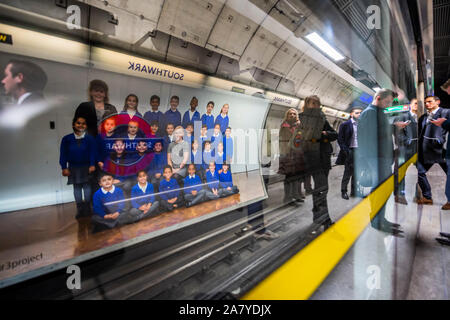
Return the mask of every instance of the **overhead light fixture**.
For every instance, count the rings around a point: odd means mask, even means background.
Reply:
[[[344,59],[345,57],[336,50],[319,35],[315,32],[314,32],[307,35],[306,38],[322,51],[327,55],[333,59],[335,61],[339,61]]]
[[[378,91],[381,90],[381,88],[377,86],[376,86],[372,88],[376,93]]]

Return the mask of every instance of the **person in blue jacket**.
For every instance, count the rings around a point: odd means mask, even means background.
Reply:
[[[172,123],[174,126],[174,128],[181,126],[181,113],[177,110],[179,103],[179,97],[177,96],[172,96],[170,100],[170,109],[165,112],[163,118],[164,128],[168,123]]]
[[[215,120],[215,124],[219,124],[220,126],[221,133],[224,134],[229,125],[229,118],[228,116],[229,106],[228,104],[224,104],[219,115],[217,116]]]
[[[138,221],[139,220],[147,218],[157,215],[159,212],[159,201],[155,198],[153,185],[147,181],[148,176],[145,170],[140,170],[137,174],[137,179],[138,183],[132,188],[131,193],[131,202],[132,208],[130,211],[130,213],[137,217]]]
[[[85,119],[81,117],[73,118],[72,125],[74,133],[64,136],[61,142],[60,149],[60,163],[62,170],[62,175],[68,177],[68,185],[72,184],[74,188],[74,196],[77,207],[77,218],[90,213],[91,188],[89,175],[95,171],[95,164],[97,155],[96,142],[94,138],[86,133],[87,127],[87,123]],[[82,193],[84,191],[84,201]]]
[[[138,220],[138,216],[134,215],[133,213],[126,210],[126,201],[123,192],[120,188],[113,185],[113,176],[108,173],[103,173],[99,178],[100,189],[95,192],[93,199],[93,203],[94,215],[92,216],[93,232],[97,232],[106,229],[110,229],[119,226],[132,223]]]
[[[222,165],[226,162],[226,156],[224,152],[224,147],[222,142],[219,142],[218,146],[217,144],[217,149],[214,153],[214,159],[216,166],[216,170],[220,173],[222,169]]]
[[[190,163],[195,165],[195,169],[198,176],[199,175],[203,182],[205,178],[205,172],[203,166],[203,155],[201,151],[200,149],[199,151],[199,143],[197,140],[193,140],[191,144],[191,152]]]
[[[183,204],[183,199],[182,199],[179,185],[176,179],[172,177],[173,173],[171,166],[167,165],[164,169],[163,173],[164,179],[161,180],[159,187],[159,193],[161,200],[161,205],[164,210],[171,211],[182,206]]]
[[[185,206],[188,207],[195,205],[204,201],[206,192],[203,188],[202,181],[198,175],[196,175],[196,170],[194,164],[189,164],[188,169],[188,175],[184,179],[184,190]]]
[[[209,101],[206,107],[206,113],[202,115],[201,120],[202,121],[202,125],[206,125],[208,130],[213,129],[214,127],[214,114],[213,116],[212,111],[214,108],[214,103],[213,101]]]
[[[207,141],[204,142],[203,149],[202,157],[203,159],[203,164],[202,166],[205,171],[208,170],[210,161],[214,161],[214,152],[211,148],[211,142],[207,140]]]
[[[214,161],[210,161],[208,170],[206,173],[206,181],[207,185],[206,192],[206,198],[210,200],[214,200],[219,198],[221,196],[220,187],[219,174],[216,169]]]
[[[198,99],[195,97],[193,97],[190,102],[190,109],[185,112],[183,116],[182,124],[183,128],[186,128],[189,123],[193,124],[196,121],[201,121],[200,114],[196,109],[198,105]]]
[[[229,164],[225,162],[226,163],[223,163],[221,172],[219,174],[219,185],[221,196],[221,197],[225,197],[239,192],[239,190],[237,186],[233,185],[232,175],[230,171],[229,170]]]

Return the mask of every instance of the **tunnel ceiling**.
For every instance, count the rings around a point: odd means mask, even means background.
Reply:
[[[316,32],[328,39],[330,29],[310,10],[314,6],[307,0],[154,0],[150,1],[132,0],[85,0],[80,2],[102,11],[95,17],[91,17],[90,26],[95,22],[101,32],[89,33],[91,39],[170,63],[196,69],[209,74],[259,87],[302,97],[312,94],[318,94],[324,104],[343,110],[364,91],[371,93],[375,77],[384,74],[383,85],[390,86],[390,80],[383,70],[382,65],[370,58],[370,47],[350,27],[344,36],[339,33],[332,37],[332,45],[346,57],[342,62],[336,63],[323,55],[305,40],[307,33]],[[64,7],[77,1],[55,1],[61,4],[56,9],[54,0],[41,1],[39,6],[29,5],[27,1],[1,0],[7,5],[46,15],[59,16]],[[101,12],[111,13],[112,17],[104,24],[98,22]],[[353,5],[353,1],[335,1],[347,10]],[[348,38],[356,39],[349,48]],[[370,45],[371,35],[366,36]],[[355,80],[355,74],[362,75]]]

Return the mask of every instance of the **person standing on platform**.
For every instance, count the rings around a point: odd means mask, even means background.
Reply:
[[[170,100],[170,109],[165,112],[163,117],[164,127],[169,123],[172,123],[174,126],[174,128],[181,126],[181,113],[177,110],[179,103],[179,97],[177,96],[172,96]]]
[[[354,152],[358,146],[357,137],[357,122],[362,110],[361,108],[353,108],[350,115],[350,119],[342,123],[339,128],[338,143],[340,147],[340,151],[336,161],[336,165],[344,165],[345,167],[341,185],[341,197],[346,200],[350,200],[347,191],[348,184],[351,179],[351,191],[350,196],[355,196],[354,161]]]
[[[358,123],[358,148],[355,154],[355,172],[360,174],[355,175],[358,179],[357,183],[362,186],[371,187],[372,191],[392,175],[392,166],[394,162],[392,131],[392,126],[389,122],[387,115],[384,113],[384,109],[392,105],[393,100],[397,97],[397,93],[388,89],[380,89],[376,93],[371,104],[361,113]],[[385,217],[385,204],[379,211],[377,215],[372,219],[371,223],[372,227],[378,230],[396,235],[402,232],[399,228],[399,224],[389,222]],[[375,207],[375,203],[371,203],[372,208]]]
[[[425,99],[425,105],[427,112],[419,118],[418,123],[419,148],[417,165],[418,171],[418,182],[424,198],[416,200],[418,204],[433,204],[431,188],[426,175],[428,171],[435,163],[439,164],[447,176],[447,165],[445,161],[444,146],[446,139],[447,130],[445,128],[435,125],[430,121],[442,118],[449,118],[449,110],[442,109],[437,105],[434,96],[427,96]]]
[[[314,95],[306,98],[303,112],[299,114],[299,118],[300,124],[298,129],[301,133],[301,148],[302,146],[306,174],[311,174],[314,182],[313,197],[313,222],[324,226],[324,231],[333,224],[329,215],[327,202],[328,184],[328,174],[331,167],[331,157],[332,149],[330,141],[336,140],[338,135],[329,124],[320,108],[321,105],[320,98]]]
[[[190,105],[190,109],[185,112],[183,116],[182,124],[183,128],[187,129],[188,124],[190,124],[194,125],[195,120],[196,121],[201,121],[200,116],[200,114],[196,109],[198,105],[198,99],[194,96],[191,100]]]
[[[407,123],[406,127],[394,127],[395,131],[395,135],[396,143],[398,146],[398,155],[400,159],[401,164],[405,162],[414,155],[417,151],[417,118],[418,102],[416,98],[413,98],[410,103],[410,108],[409,112],[402,114],[395,119],[393,123],[402,122]],[[399,184],[397,189],[394,190],[395,198],[395,202],[402,204],[407,205],[408,203],[405,197],[405,177]]]
[[[219,124],[220,126],[220,130],[223,136],[225,133],[225,132],[229,125],[229,119],[228,114],[229,110],[229,106],[228,104],[224,104],[219,115],[216,117],[215,121],[215,125]]]
[[[443,205],[442,210],[450,210],[450,170],[447,170],[447,178],[446,183],[445,192],[447,199],[447,203]],[[447,116],[447,118],[440,118],[436,120],[431,120],[431,124],[432,123],[437,126],[442,128],[450,133],[450,120]],[[445,245],[450,246],[450,233],[441,232],[440,234],[443,238],[435,238],[439,243]],[[446,157],[445,155],[446,160],[447,168],[450,168],[450,142],[447,140],[447,146]],[[440,88],[450,96],[450,78]]]

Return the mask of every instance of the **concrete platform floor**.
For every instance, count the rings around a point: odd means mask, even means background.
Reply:
[[[406,197],[409,202],[407,206],[396,204],[392,195],[388,201],[386,209],[386,219],[401,224],[401,228],[404,232],[402,236],[394,236],[368,227],[338,265],[317,290],[311,298],[315,300],[330,299],[449,299],[450,283],[450,247],[443,246],[436,242],[435,238],[442,232],[450,232],[450,212],[439,210],[446,201],[444,192],[445,176],[440,167],[436,165],[429,171],[428,177],[433,191],[434,205],[430,206],[417,205],[413,202],[417,173],[415,166],[411,166],[408,170],[406,178]]]

